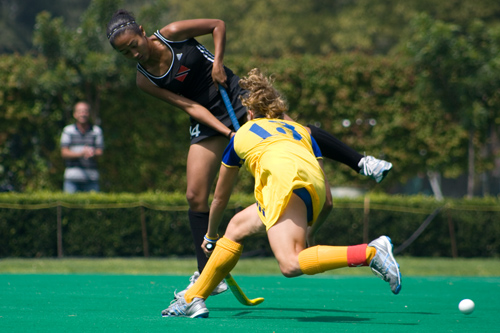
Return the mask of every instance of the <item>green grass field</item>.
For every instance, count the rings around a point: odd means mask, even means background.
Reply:
[[[10,273],[33,274],[78,274],[82,273],[115,274],[129,274],[134,275],[138,274],[155,275],[191,275],[196,268],[196,260],[191,258],[185,259],[173,258],[155,259],[133,258],[108,258],[102,259],[80,258],[48,259],[7,259],[0,259],[0,274]],[[496,258],[481,259],[477,258],[471,259],[397,257],[403,275],[410,276],[476,276],[480,277],[495,276],[500,276],[500,259]],[[234,274],[253,275],[281,275],[279,268],[274,258],[246,258],[240,260],[234,270]],[[371,270],[347,268],[323,273],[323,275],[372,275]]]
[[[0,332],[249,332],[493,332],[498,330],[496,318],[500,304],[500,259],[448,259],[408,258],[400,257],[399,261],[403,276],[403,287],[400,295],[393,295],[386,283],[372,275],[368,268],[347,268],[311,277],[306,276],[290,279],[282,277],[273,258],[241,259],[232,274],[249,298],[264,297],[265,302],[255,307],[246,307],[240,304],[229,291],[206,301],[211,314],[208,319],[162,318],[160,312],[169,305],[174,290],[184,288],[195,267],[195,259],[75,259],[0,259]],[[463,297],[475,300],[476,309],[470,316],[458,312],[458,303]]]

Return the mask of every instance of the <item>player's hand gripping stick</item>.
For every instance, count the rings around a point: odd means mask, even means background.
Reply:
[[[219,238],[218,236],[214,239],[209,238],[206,234],[204,237],[204,238],[207,243],[205,246],[205,247],[208,251],[212,251],[215,247],[216,243]]]

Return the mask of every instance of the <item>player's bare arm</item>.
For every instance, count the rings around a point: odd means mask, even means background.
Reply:
[[[211,34],[213,35],[214,47],[214,60],[212,72],[212,76],[216,87],[220,84],[227,88],[226,82],[227,78],[224,68],[223,62],[226,42],[226,29],[224,21],[217,19],[193,19],[174,22],[166,26],[160,30],[161,34],[172,41],[179,41],[204,35]]]
[[[212,128],[223,135],[226,136],[232,131],[221,122],[207,109],[201,105],[189,99],[162,88],[158,87],[152,83],[141,73],[137,73],[136,83],[139,88],[150,95],[155,97],[179,108],[184,111],[197,121],[211,127]]]
[[[219,177],[212,202],[210,207],[209,224],[208,223],[207,237],[214,239],[218,237],[218,229],[222,219],[224,211],[225,211],[238,176],[239,168],[227,167],[222,165],[219,172]],[[210,255],[211,251],[207,250],[205,246],[209,242],[203,241],[202,248],[207,255]]]
[[[228,203],[236,181],[238,176],[239,168],[231,167],[227,167],[223,165],[220,169],[219,173],[219,177],[214,194],[213,200],[211,204],[208,231],[208,235],[212,237],[217,235],[217,231],[223,215]]]

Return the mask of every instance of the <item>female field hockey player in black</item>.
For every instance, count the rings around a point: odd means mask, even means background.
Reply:
[[[314,246],[314,236],[331,211],[331,192],[323,171],[322,156],[317,144],[305,128],[296,122],[284,120],[284,114],[287,110],[287,106],[280,94],[274,88],[270,79],[255,69],[239,82],[248,93],[243,98],[243,103],[248,109],[249,121],[241,127],[225,149],[209,217],[209,225],[204,243],[205,252],[210,258],[198,280],[180,297],[161,313],[166,317],[206,318],[210,314],[204,303],[214,289],[235,266],[242,252],[244,239],[260,231],[266,230],[271,248],[278,262],[282,274],[287,277],[295,277],[304,274],[313,275],[329,270],[345,267],[370,266],[375,273],[389,283],[393,293],[398,294],[401,288],[401,277],[397,263],[392,254],[392,244],[389,237],[381,236],[370,243],[351,246]],[[255,179],[254,192],[256,203],[236,214],[229,223],[223,237],[218,240],[218,229],[238,175],[239,169],[244,164]]]
[[[209,207],[208,202],[209,192],[216,176],[225,146],[234,134],[234,129],[217,88],[219,84],[225,87],[231,100],[236,116],[242,125],[246,120],[246,110],[238,97],[244,93],[238,84],[239,78],[223,64],[226,34],[224,21],[214,19],[198,19],[174,22],[167,25],[149,36],[130,13],[124,10],[119,10],[113,16],[107,25],[107,37],[113,48],[127,58],[137,62],[136,84],[141,90],[181,109],[189,115],[191,120],[191,144],[187,159],[187,186],[186,195],[190,209],[188,213],[197,255],[198,270],[190,279],[193,284],[206,263],[207,259],[201,247],[208,224]],[[379,183],[393,166],[388,162],[359,154],[328,133],[311,125],[309,130],[318,143],[324,155],[348,165],[357,172],[372,177]],[[213,54],[195,40],[194,37],[212,34],[215,48]],[[228,288],[223,282],[213,293],[220,293]]]

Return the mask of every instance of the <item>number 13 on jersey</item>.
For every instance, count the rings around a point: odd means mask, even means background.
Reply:
[[[290,135],[296,140],[301,140],[303,136],[298,133],[293,125],[284,122],[276,121],[270,121],[267,123],[275,125],[274,129],[280,134],[271,134],[269,131],[257,124],[253,124],[250,129],[250,133],[251,132],[259,136],[260,138],[265,139],[273,135],[277,135],[282,134],[286,135]]]

